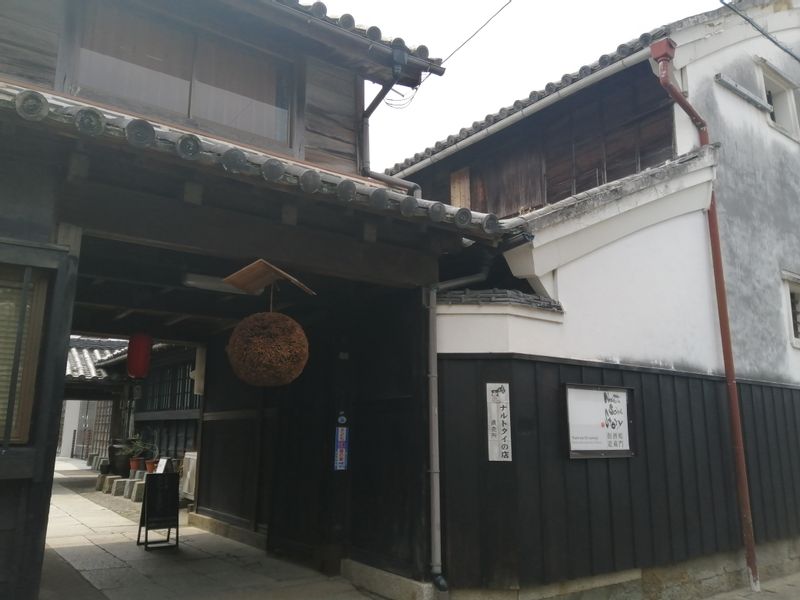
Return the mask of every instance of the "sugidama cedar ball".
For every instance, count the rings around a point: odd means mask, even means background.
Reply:
[[[308,360],[308,340],[300,324],[284,314],[272,312],[263,312],[248,316],[237,325],[232,333],[226,350],[232,369],[237,376],[250,385],[264,387],[275,387],[289,384],[301,374]]]

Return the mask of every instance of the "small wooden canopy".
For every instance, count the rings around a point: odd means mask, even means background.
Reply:
[[[266,287],[282,279],[287,280],[310,295],[316,295],[316,293],[296,278],[263,259],[259,259],[225,278],[224,281],[229,284],[250,294],[257,294]]]

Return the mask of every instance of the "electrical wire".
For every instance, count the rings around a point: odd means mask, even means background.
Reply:
[[[720,3],[734,12],[747,22],[762,35],[797,61],[800,62],[800,57],[789,48],[783,44],[748,16],[724,0],[720,0]]]
[[[394,99],[385,98],[383,103],[392,108],[399,109],[403,109],[409,106],[413,101],[420,88],[430,76],[432,72],[428,72],[422,79],[409,96],[406,96],[394,88],[391,89],[402,98]],[[446,62],[465,46],[496,18],[501,12],[511,4],[512,0],[507,0],[505,4],[494,13],[477,29],[449,54],[446,58],[442,60],[442,65]]]

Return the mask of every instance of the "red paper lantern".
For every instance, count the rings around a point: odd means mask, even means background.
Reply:
[[[135,379],[144,379],[147,375],[149,370],[152,345],[153,341],[151,336],[147,334],[134,334],[129,338],[127,357],[127,368],[128,376]]]

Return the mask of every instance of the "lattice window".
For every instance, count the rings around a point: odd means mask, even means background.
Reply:
[[[191,362],[177,364],[153,368],[145,382],[142,401],[137,402],[137,412],[143,412],[165,410],[187,410],[199,408],[199,396],[194,394],[194,383],[191,377],[193,366]]]

